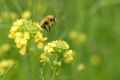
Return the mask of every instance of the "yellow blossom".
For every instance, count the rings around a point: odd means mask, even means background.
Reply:
[[[37,44],[38,49],[39,48],[43,48],[44,44],[45,43],[39,42]]]
[[[16,32],[16,38],[23,38],[23,32]]]
[[[20,49],[19,53],[22,55],[26,55],[27,54],[27,50],[26,46],[24,46]]]
[[[51,53],[55,51],[54,48],[49,46],[45,46],[44,51],[44,52],[49,53]]]
[[[61,40],[55,40],[57,41],[53,41],[52,44],[53,45],[58,48],[67,49],[69,49],[69,46],[65,41]]]
[[[71,50],[69,50],[65,52],[64,55],[64,62],[66,63],[70,63],[74,61],[74,56],[75,56],[73,51]]]
[[[43,42],[46,40],[47,40],[47,38],[42,36],[44,35],[40,32],[37,32],[35,36],[35,42],[40,42],[38,41]]]
[[[22,13],[22,18],[26,18],[26,19],[31,17],[31,12],[30,11],[26,11]]]
[[[13,23],[13,26],[22,26],[24,21],[26,21],[24,19],[20,19],[18,20]]]
[[[41,30],[38,30],[38,23],[35,23],[30,20],[24,19],[20,19],[14,22],[12,28],[11,26],[9,37],[13,39],[14,39],[15,43],[16,43],[16,47],[20,49],[19,53],[20,51],[20,55],[21,53],[22,55],[26,54],[26,50],[27,50],[28,43],[30,40],[31,38],[31,42],[33,37],[35,43],[36,43],[38,48],[43,48],[44,46],[44,44],[47,39],[47,37],[44,37],[44,36]],[[26,12],[25,14],[27,14]]]
[[[13,60],[4,60],[0,61],[0,75],[3,75],[6,71],[7,70],[12,67],[15,63],[15,61]]]
[[[7,36],[12,39],[15,38],[16,34],[16,32],[12,32]]]
[[[27,45],[28,39],[30,39],[30,36],[28,32],[23,32],[25,33],[19,32],[17,32],[16,35],[15,41],[17,49],[18,48],[20,48]]]
[[[78,67],[78,71],[84,71],[86,69],[86,65],[84,64],[79,64]]]
[[[11,47],[9,43],[6,43],[1,46],[0,47],[0,55],[8,51],[10,48]]]
[[[8,37],[11,38],[15,38],[16,37],[16,33],[19,29],[19,26],[12,26],[10,30],[10,33]]]
[[[64,41],[63,40],[59,40],[57,45],[59,48],[68,49],[69,49],[69,45]]]
[[[27,45],[27,40],[25,39],[21,39],[17,38],[19,39],[15,39],[16,43],[16,47],[19,48],[20,48]]]
[[[46,53],[42,53],[40,56],[40,63],[47,62],[49,61],[49,58],[47,54]]]
[[[69,33],[69,37],[72,39],[74,39],[78,37],[78,35],[76,31],[72,31]]]
[[[82,32],[80,33],[75,31],[71,31],[69,34],[69,36],[71,39],[72,40],[76,41],[74,42],[78,44],[86,42],[87,38],[86,34]]]
[[[10,32],[16,32],[19,28],[19,26],[12,26],[10,30]]]
[[[24,38],[26,39],[30,39],[30,33],[28,32],[24,32]]]
[[[38,47],[38,48],[42,48],[44,46],[44,42],[47,40],[46,36],[45,38],[41,32],[37,32],[34,38],[35,41]]]
[[[55,42],[53,41],[52,43],[48,43],[48,46],[54,48],[57,46]]]
[[[53,49],[58,48],[65,49],[69,49],[69,45],[64,41],[60,40],[56,40],[56,41],[49,42],[45,47],[44,50],[45,52],[49,52],[50,53],[56,51]]]

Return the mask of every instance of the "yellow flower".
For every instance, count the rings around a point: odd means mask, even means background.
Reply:
[[[16,32],[12,32],[7,36],[12,39],[15,38],[16,34]]]
[[[31,12],[29,11],[25,11],[24,13],[23,11],[22,18],[26,18],[26,19],[31,17]]]
[[[30,39],[30,33],[28,32],[24,32],[24,38],[26,39]]]
[[[43,42],[47,40],[47,38],[42,36],[44,35],[40,32],[37,32],[35,36],[35,42],[40,42],[38,41]]]
[[[69,45],[67,44],[68,43],[62,40],[55,40],[57,41],[53,41],[52,44],[53,45],[58,48],[65,49],[69,49]]]
[[[43,28],[40,27],[39,23],[35,22],[32,23],[36,26],[36,28],[40,30],[40,31],[44,31]]]
[[[19,26],[12,26],[10,30],[10,32],[16,32],[19,28]]]
[[[57,46],[54,40],[52,43],[48,43],[48,46],[54,48]]]
[[[26,46],[24,46],[20,49],[19,53],[22,55],[26,55],[27,54],[27,50]]]
[[[11,66],[16,63],[15,62],[14,60],[4,60],[0,62],[0,68],[5,68],[9,66]]]
[[[55,52],[54,48],[50,46],[45,46],[44,49],[45,54],[46,53],[50,53]]]
[[[16,32],[16,36],[14,37],[19,38],[23,38],[24,35],[23,32]]]
[[[86,65],[84,64],[79,64],[78,67],[78,71],[84,71],[86,69]]]
[[[74,60],[74,56],[75,56],[73,51],[71,50],[69,50],[65,52],[64,55],[64,62],[67,63],[72,63]]]
[[[21,55],[25,55],[26,53],[26,49],[27,43],[30,38],[30,36],[29,32],[17,32],[16,35],[15,39],[16,47],[21,49],[19,50],[21,51],[19,51]]]
[[[69,33],[69,37],[72,39],[74,39],[78,37],[78,33],[76,31],[72,31]]]
[[[6,43],[1,46],[0,47],[0,55],[1,55],[9,50],[10,50],[11,47],[9,43]]]
[[[56,41],[49,42],[44,48],[44,52],[49,53],[55,52],[55,48],[65,49],[69,49],[69,45],[64,41],[60,40],[56,40]]]
[[[17,49],[18,48],[20,48],[27,45],[28,39],[30,39],[30,37],[29,32],[23,32],[25,33],[21,32],[17,32],[16,35],[15,41]]]
[[[69,45],[67,44],[68,43],[62,40],[59,40],[57,45],[59,48],[68,49],[69,49]]]
[[[46,53],[42,53],[40,56],[40,63],[48,62],[49,60],[49,58],[47,54]]]
[[[42,48],[44,46],[44,42],[47,40],[46,36],[45,38],[41,32],[37,32],[34,38],[35,42],[36,43],[37,43],[38,48]]]
[[[27,45],[27,40],[25,39],[17,39],[15,40],[16,42],[16,47],[18,48],[22,48],[22,47]]]
[[[6,71],[7,70],[11,68],[15,63],[15,61],[13,60],[4,60],[0,61],[0,75],[3,75]]]
[[[71,39],[72,41],[73,39],[76,44],[85,43],[87,39],[87,38],[86,34],[82,32],[80,33],[75,31],[71,31],[69,34],[69,36]]]
[[[27,44],[27,40],[24,38],[24,34],[21,32],[17,32],[16,35],[15,41],[17,48],[21,48],[22,46]]]
[[[20,19],[18,20],[13,23],[13,26],[20,26],[18,27],[22,26],[24,21],[26,21],[24,19]]]
[[[37,44],[38,49],[39,48],[43,48],[44,44],[45,43],[39,42]]]
[[[38,30],[38,23],[35,23],[30,20],[24,19],[20,19],[14,22],[12,28],[11,26],[9,37],[13,39],[14,39],[15,43],[16,43],[16,47],[20,49],[19,53],[20,51],[20,55],[21,53],[22,55],[26,54],[26,50],[27,50],[28,43],[30,40],[31,38],[31,42],[33,37],[35,43],[36,43],[38,48],[43,48],[44,47],[44,43],[47,39],[47,37],[44,37],[44,36],[41,30]],[[22,15],[25,16],[23,15],[28,16],[28,12],[27,11],[25,14]]]
[[[16,33],[19,29],[19,26],[12,26],[10,30],[10,34],[7,36],[10,38],[15,38],[16,37]]]

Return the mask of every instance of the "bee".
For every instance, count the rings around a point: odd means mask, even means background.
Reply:
[[[40,23],[40,27],[48,32],[50,32],[51,28],[56,21],[56,20],[55,16],[49,15],[45,17]]]

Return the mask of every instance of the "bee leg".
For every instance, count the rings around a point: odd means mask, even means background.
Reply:
[[[48,26],[44,26],[44,28],[48,33],[49,31],[49,27]]]
[[[49,25],[48,29],[49,33],[51,29]]]

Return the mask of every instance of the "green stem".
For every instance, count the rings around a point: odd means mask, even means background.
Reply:
[[[32,80],[32,73],[31,62],[30,53],[28,53],[28,55],[26,57],[27,61],[26,59],[28,71],[28,80]]]
[[[27,80],[32,80],[32,74],[31,61],[31,57],[29,56],[31,56],[29,52],[28,50],[28,52],[25,56],[21,56],[23,57],[23,62],[22,60],[23,65],[22,65],[25,70],[23,71],[26,71]]]
[[[52,73],[52,80],[58,80],[59,68],[58,67],[54,67]]]

